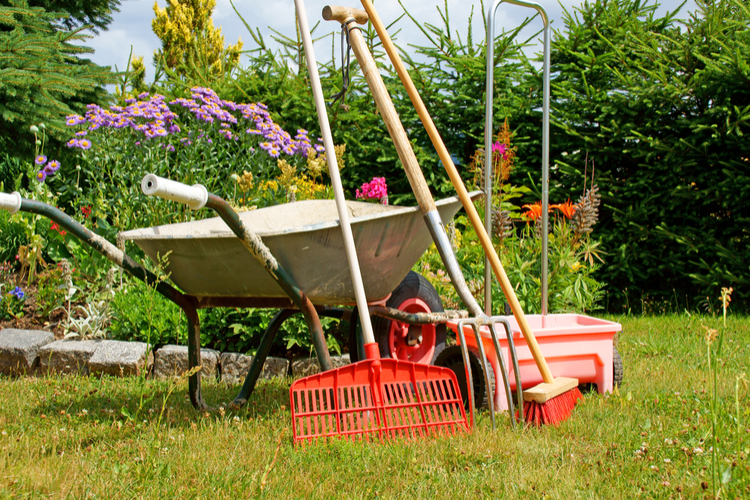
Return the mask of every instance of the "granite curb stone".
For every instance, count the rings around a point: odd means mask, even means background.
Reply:
[[[0,374],[13,375],[32,374],[37,370],[39,363],[38,350],[45,345],[54,342],[54,336],[52,332],[36,330],[3,329],[0,333]]]
[[[188,371],[188,346],[166,345],[155,351],[153,374],[154,378],[168,378],[177,376],[181,376]],[[202,377],[218,377],[219,352],[211,349],[201,349],[201,373]]]
[[[221,381],[230,384],[243,383],[254,357],[236,353],[231,353],[227,352],[221,354],[220,358],[221,376]],[[286,358],[267,357],[259,378],[264,379],[269,379],[275,377],[283,377],[287,375],[289,370],[289,362]]]
[[[94,354],[101,342],[100,340],[68,340],[62,339],[45,345],[39,349],[39,371],[44,374],[52,373],[67,374],[79,373],[82,374],[89,374],[88,362]]]
[[[296,378],[303,377],[320,373],[320,365],[316,357],[309,358],[303,358],[297,359],[292,362],[292,375]],[[351,363],[349,354],[345,354],[340,356],[332,356],[331,358],[334,369],[347,365]]]
[[[145,342],[131,342],[112,340],[103,340],[89,361],[89,371],[93,374],[104,374],[116,376],[137,375],[151,369],[154,361],[154,355]]]

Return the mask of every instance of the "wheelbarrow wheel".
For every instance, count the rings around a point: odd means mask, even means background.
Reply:
[[[444,350],[447,333],[446,326],[442,324],[436,325],[411,325],[375,316],[373,320],[373,333],[380,347],[380,353],[382,358],[390,358],[425,364],[433,364],[439,354]],[[441,299],[436,291],[426,278],[411,270],[395,289],[385,306],[411,313],[419,313],[442,312],[443,308]]]
[[[435,365],[451,369],[455,373],[464,404],[465,409],[469,411],[469,404],[464,361],[460,346],[454,345],[443,350],[435,361]],[[469,347],[469,363],[470,361],[475,409],[489,408],[488,395],[486,388],[486,383],[479,353],[476,349]],[[488,372],[491,386],[489,393],[494,396],[495,388],[495,374],[491,364],[487,361],[485,368]]]
[[[409,325],[373,315],[372,322],[374,336],[380,347],[381,357],[405,360],[418,363],[431,364],[444,349],[447,332],[445,325]],[[439,296],[430,283],[422,276],[411,270],[393,292],[385,306],[412,313],[423,312],[440,312],[444,310]],[[352,362],[359,361],[362,348],[357,344],[361,336],[358,322],[355,314],[350,328],[349,349]]]

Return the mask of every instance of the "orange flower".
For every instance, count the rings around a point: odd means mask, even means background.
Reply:
[[[571,219],[576,211],[578,206],[574,204],[568,199],[567,201],[561,204],[555,204],[550,206],[550,209],[556,209],[560,211],[567,219]]]
[[[532,204],[523,205],[524,215],[530,220],[537,220],[542,214],[542,201],[537,202]]]

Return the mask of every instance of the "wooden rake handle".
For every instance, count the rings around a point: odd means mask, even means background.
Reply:
[[[375,9],[370,0],[360,0],[402,82],[445,168],[471,222],[514,315],[524,336],[537,366],[545,383],[552,383],[554,378],[542,354],[537,341],[528,323],[512,286],[462,180],[432,120],[397,51]]]
[[[323,19],[328,20],[333,20],[347,26],[349,33],[349,41],[375,100],[378,109],[381,114],[396,148],[399,158],[404,166],[408,180],[423,214],[437,209],[423,174],[412,149],[411,144],[393,104],[374,60],[359,29],[348,27],[352,21],[362,24],[367,23],[367,14],[360,9],[332,6],[326,6],[323,11]]]

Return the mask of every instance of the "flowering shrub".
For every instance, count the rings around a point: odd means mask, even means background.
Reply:
[[[91,207],[95,216],[106,218],[119,230],[181,221],[207,216],[211,213],[192,212],[171,202],[148,200],[140,192],[140,179],[149,172],[188,184],[201,183],[210,191],[238,205],[237,191],[240,172],[245,181],[239,192],[242,204],[266,205],[299,198],[302,193],[312,197],[327,195],[325,188],[310,188],[316,177],[322,178],[321,170],[312,167],[324,146],[311,140],[306,130],[298,129],[294,137],[273,121],[266,106],[261,103],[241,104],[221,99],[210,88],[194,87],[190,99],[178,98],[168,102],[163,95],[143,93],[137,99],[127,99],[124,106],[113,105],[108,109],[90,104],[85,116],[73,115],[67,117],[66,123],[75,132],[67,145],[80,151],[81,172],[66,172],[67,191],[79,193],[74,205]],[[276,180],[276,191],[265,183]],[[295,175],[286,175],[284,169],[294,171]],[[287,184],[279,179],[285,175]]]
[[[361,188],[356,191],[356,199],[375,200],[385,205],[388,205],[388,201],[387,186],[384,177],[375,177],[370,182],[362,184]]]
[[[541,308],[541,267],[542,261],[541,226],[542,202],[519,206],[518,200],[531,190],[506,184],[512,167],[516,149],[511,146],[511,134],[506,120],[492,147],[493,209],[493,243],[523,309],[526,313],[539,313]],[[575,205],[569,200],[563,203],[549,205],[551,231],[548,248],[549,312],[591,312],[599,307],[598,302],[603,298],[602,285],[592,275],[602,261],[600,242],[588,237],[598,218],[599,198],[594,184]],[[447,229],[470,291],[481,304],[484,300],[484,253],[474,229],[465,216],[459,216]],[[447,275],[441,269],[442,263],[433,245],[414,268],[431,281],[449,309],[463,307]],[[480,149],[475,154],[469,168],[474,177],[474,188],[484,187],[484,152]],[[497,281],[492,279],[493,313],[503,313],[505,297]],[[474,202],[478,212],[483,215],[484,199]]]

